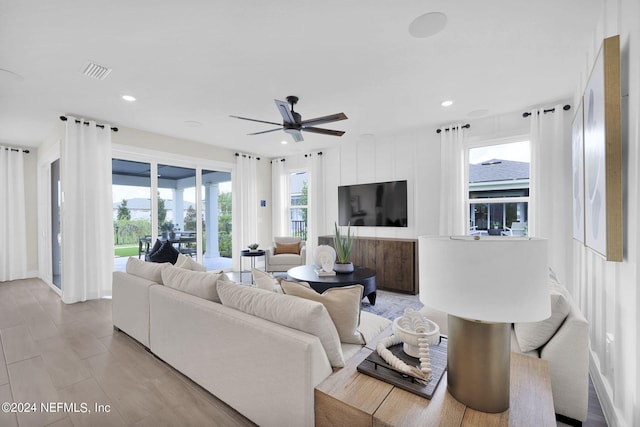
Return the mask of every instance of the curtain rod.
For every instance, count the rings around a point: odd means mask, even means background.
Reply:
[[[310,157],[314,154],[312,153],[308,154],[305,154],[305,157]],[[323,154],[324,153],[320,152],[315,153],[320,156],[323,155]]]
[[[436,131],[438,134],[442,132],[442,130],[447,131],[449,131],[454,128],[447,128],[441,129],[443,128],[438,128]],[[470,124],[464,124],[466,125],[462,125],[461,128],[468,129],[471,127]]]
[[[237,157],[241,156],[247,158],[256,158],[256,160],[261,160],[261,158],[259,157],[249,155],[245,154],[237,153],[236,151],[235,156]]]
[[[89,125],[89,122],[83,122],[80,120],[76,119],[75,122],[77,123],[81,123],[85,125]],[[60,120],[65,121],[66,121],[69,119],[65,116],[59,116]],[[110,129],[114,132],[118,132],[118,128],[116,127],[111,127]],[[96,126],[103,129],[104,127],[105,129],[105,125],[101,124],[96,124]]]
[[[30,150],[26,149],[22,149],[10,147],[5,147],[4,146],[5,150],[9,150],[15,152],[22,152],[26,154],[30,153]]]
[[[555,112],[555,108],[551,108],[549,109],[544,109],[543,112],[545,114],[551,112]],[[526,118],[532,115],[532,113],[530,112],[524,112],[522,115],[523,118]],[[564,111],[568,111],[571,107],[571,105],[567,104],[562,107]],[[538,113],[539,115],[539,110]]]
[[[271,160],[270,164],[271,163],[272,165],[274,161],[277,162],[284,162],[287,160],[284,158],[280,159],[275,159]]]

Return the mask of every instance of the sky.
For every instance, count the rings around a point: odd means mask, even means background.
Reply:
[[[497,159],[526,162],[530,164],[530,158],[529,141],[522,141],[513,143],[473,148],[469,150],[469,163],[476,164],[493,159]]]

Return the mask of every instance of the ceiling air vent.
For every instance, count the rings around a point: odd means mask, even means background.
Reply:
[[[112,70],[108,68],[90,61],[85,64],[83,68],[83,74],[89,77],[100,80],[104,80]]]

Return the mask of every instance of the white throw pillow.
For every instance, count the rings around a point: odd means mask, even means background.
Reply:
[[[218,280],[223,273],[219,273],[192,271],[172,266],[162,270],[162,279],[165,285],[192,295],[219,303],[220,301],[217,290],[217,284]]]
[[[353,285],[328,289],[323,294],[319,294],[314,290],[300,283],[282,280],[281,285],[285,294],[292,295],[323,303],[327,309],[336,327],[341,342],[352,344],[365,344],[365,340],[358,329],[360,322],[361,301],[363,296],[364,287],[361,285]]]
[[[201,272],[207,271],[205,266],[202,265],[197,262],[190,256],[184,254],[180,254],[177,259],[176,263],[173,265],[176,267],[185,269],[193,271],[203,271]]]
[[[278,281],[270,274],[261,270],[254,268],[253,267],[252,272],[254,281],[257,288],[272,292],[279,293],[284,293]]]
[[[553,286],[550,291],[551,307],[551,316],[544,320],[536,322],[523,322],[514,324],[515,334],[521,351],[525,353],[534,350],[538,349],[546,344],[553,336],[569,314],[571,308],[569,303],[562,291]]]
[[[161,284],[163,284],[162,274],[162,270],[172,265],[169,263],[159,263],[147,262],[134,257],[129,257],[126,266],[126,273]]]
[[[249,286],[234,283],[223,278],[218,283],[218,292],[223,305],[228,306],[254,316],[317,336],[320,340],[330,362],[333,367],[344,367],[344,359],[337,331],[326,309],[321,303],[254,288]]]

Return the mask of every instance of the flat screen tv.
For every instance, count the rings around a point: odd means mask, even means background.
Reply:
[[[407,180],[398,181],[362,184],[343,186],[338,186],[339,225],[345,226],[349,223],[353,226],[375,226],[398,227],[407,227]]]

